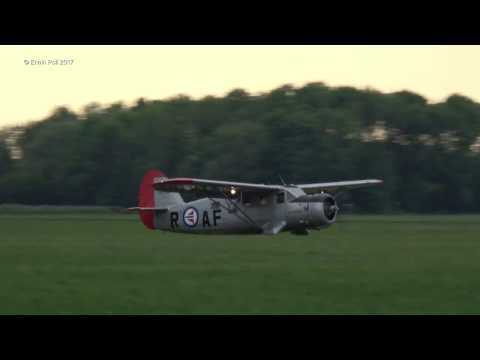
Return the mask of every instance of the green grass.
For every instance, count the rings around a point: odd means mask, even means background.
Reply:
[[[297,236],[286,233],[276,236],[198,236],[145,230],[135,216],[119,214],[89,214],[7,215],[0,215],[0,314],[480,314],[480,216],[345,216],[331,228],[313,233],[309,236]]]

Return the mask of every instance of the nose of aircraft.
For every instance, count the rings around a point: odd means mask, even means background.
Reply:
[[[330,201],[325,201],[324,204],[324,208],[325,216],[326,216],[328,220],[333,220],[335,217],[339,209],[339,208],[336,203],[336,201],[332,198],[331,197]]]
[[[331,224],[335,222],[337,213],[339,209],[334,197],[330,195],[325,195],[323,201],[319,202],[314,202],[310,203],[309,209],[310,215],[310,220],[313,226],[318,226],[327,225]]]

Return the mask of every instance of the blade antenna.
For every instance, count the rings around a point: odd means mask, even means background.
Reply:
[[[279,173],[278,176],[280,179],[280,180],[284,186],[288,186],[287,185]]]

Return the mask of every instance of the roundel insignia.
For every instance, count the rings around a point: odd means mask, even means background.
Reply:
[[[186,209],[183,214],[183,220],[184,224],[190,227],[193,227],[197,225],[199,217],[198,212],[194,207],[190,207]]]

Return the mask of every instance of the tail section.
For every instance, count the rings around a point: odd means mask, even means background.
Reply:
[[[139,211],[139,215],[142,222],[148,229],[155,229],[155,212],[165,211],[172,205],[185,203],[179,193],[174,193],[158,191],[155,190],[152,185],[155,177],[167,177],[164,173],[158,170],[149,170],[144,176],[140,186],[138,207],[129,208],[130,211]]]

